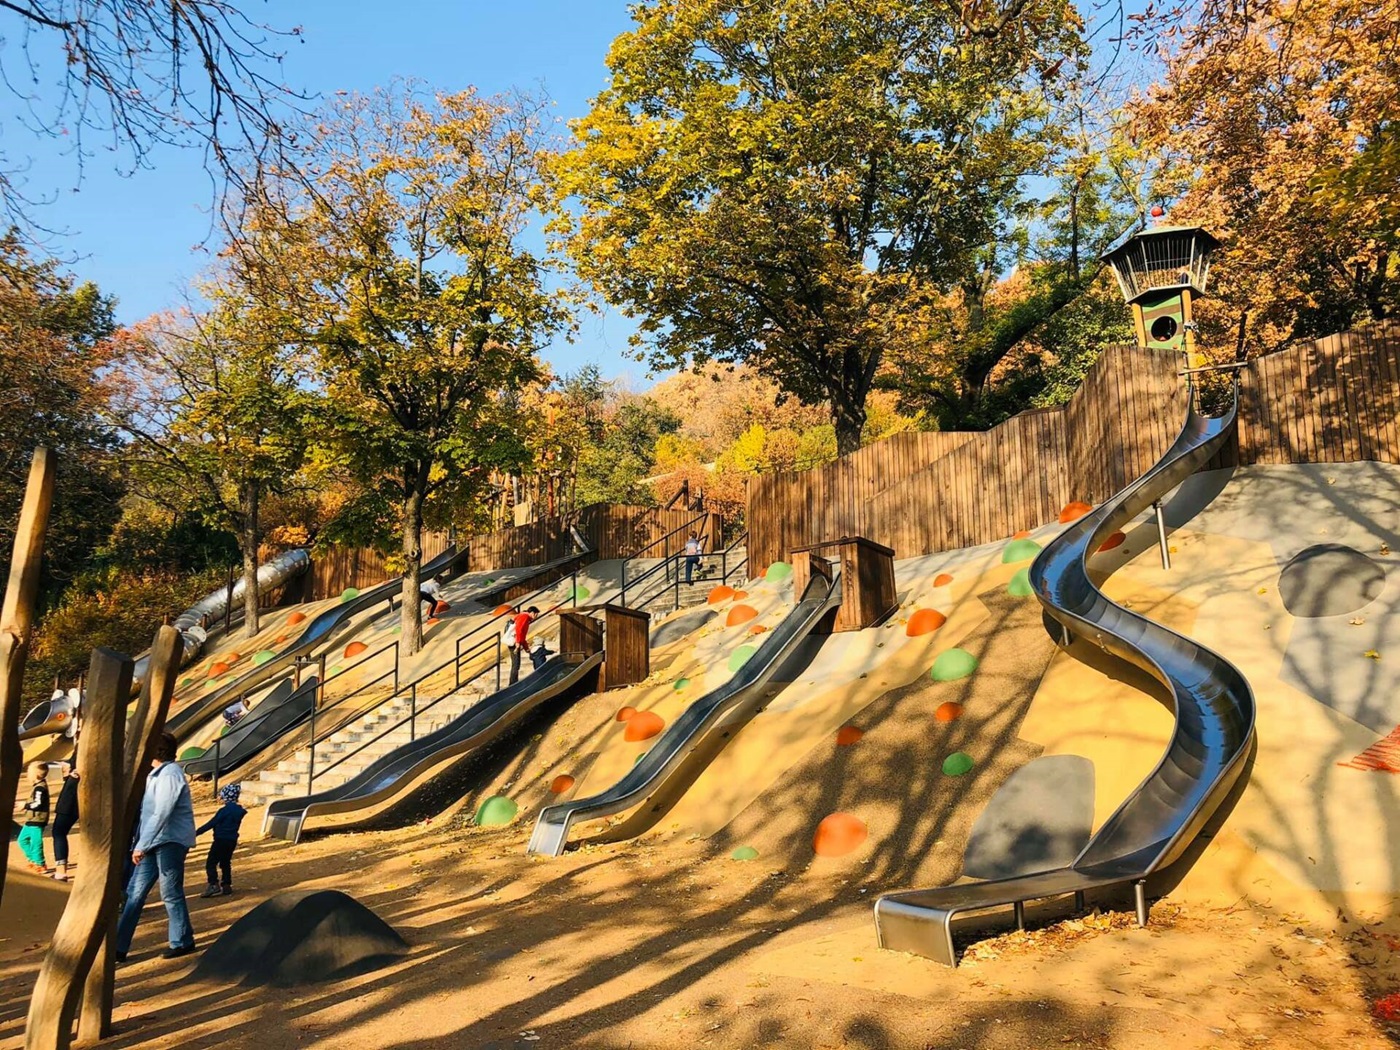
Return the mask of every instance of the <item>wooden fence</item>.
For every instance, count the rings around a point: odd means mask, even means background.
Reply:
[[[1150,466],[1175,437],[1185,405],[1177,355],[1117,345],[1106,349],[1067,406],[1025,412],[986,432],[898,435],[812,471],[761,475],[750,483],[748,514],[750,564],[758,570],[798,548],[844,536],[862,536],[894,548],[900,558],[988,542],[1052,521],[1069,501],[1100,502]]]
[[[650,554],[676,553],[685,538],[685,527],[691,525],[700,533],[709,537],[711,550],[718,540],[722,524],[719,515],[617,504],[594,504],[568,515],[557,515],[538,522],[473,536],[464,541],[471,547],[470,566],[473,571],[516,567],[542,563],[566,556],[575,549],[569,531],[575,526],[600,559],[626,558],[645,550]],[[666,544],[663,537],[682,529]]]

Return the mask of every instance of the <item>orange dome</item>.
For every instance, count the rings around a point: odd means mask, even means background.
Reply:
[[[1013,534],[1013,539],[1020,539],[1027,538],[1031,535],[1029,530],[1019,530]]]
[[[837,812],[829,815],[822,820],[816,830],[813,842],[814,850],[818,856],[833,857],[844,856],[858,849],[868,838],[868,830],[863,821],[853,815],[841,812]]]
[[[935,579],[933,585],[935,587],[941,587],[949,585],[953,582],[953,576],[946,573],[938,575]]]
[[[915,637],[934,632],[943,626],[946,622],[946,615],[934,609],[919,609],[910,618],[906,627],[906,632],[909,637]]]
[[[736,592],[731,588],[726,585],[720,585],[713,588],[710,592],[708,598],[708,604],[716,604],[730,599],[734,597]]]
[[[424,622],[423,626],[426,628],[432,627],[438,624],[439,622],[438,618],[433,617]]]
[[[235,650],[224,655],[222,659],[226,664],[231,665],[237,662],[242,658],[240,653]]]
[[[758,614],[757,610],[751,606],[740,604],[732,607],[728,614],[726,622],[726,626],[736,626],[747,622],[755,618]]]
[[[561,774],[553,779],[548,790],[553,794],[558,795],[566,792],[572,788],[576,782],[573,776],[566,774]]]
[[[665,723],[661,717],[650,711],[638,711],[628,721],[623,740],[635,742],[647,740],[659,734],[665,728]]]
[[[495,616],[502,616],[512,611],[512,607],[509,603],[504,603],[497,606],[493,614]]]
[[[938,707],[935,712],[935,720],[941,723],[948,723],[957,719],[962,713],[963,709],[962,705],[954,702],[945,702]]]
[[[735,590],[733,594],[733,599],[736,601],[740,601],[748,597],[748,592],[743,590]]]
[[[350,659],[366,652],[368,648],[367,644],[361,641],[355,641],[348,644],[343,653],[344,659]]]
[[[749,629],[748,633],[751,635],[756,635],[765,633],[769,628],[761,624],[754,624]]]
[[[217,662],[210,667],[208,673],[208,677],[213,678],[219,677],[229,672],[230,668],[228,664],[223,662]]]
[[[864,736],[864,731],[858,727],[853,725],[845,725],[839,729],[836,738],[836,742],[838,746],[849,746],[859,741]]]
[[[615,720],[619,722],[624,722],[629,721],[637,712],[635,708],[630,706],[624,706],[617,712]]]
[[[1123,544],[1126,539],[1125,533],[1118,531],[1108,537],[1098,549],[1100,553],[1112,550]]]
[[[1059,516],[1060,523],[1067,523],[1072,522],[1090,512],[1093,508],[1089,504],[1078,501],[1072,501],[1064,507]]]
[[[292,626],[302,623],[307,619],[306,614],[298,611],[291,614],[288,618],[286,622],[287,625]]]

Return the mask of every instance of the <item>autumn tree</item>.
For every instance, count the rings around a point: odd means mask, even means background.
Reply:
[[[1260,349],[1341,329],[1357,320],[1392,316],[1400,307],[1400,144],[1400,7],[1382,0],[1269,0],[1243,5],[1221,0],[1204,0],[1189,19],[1173,8],[1142,17],[1142,37],[1167,44],[1165,76],[1132,106],[1138,136],[1164,160],[1157,190],[1173,200],[1172,222],[1202,224],[1225,241],[1212,270],[1212,295],[1201,302],[1197,319],[1206,340],[1229,341],[1241,314],[1248,310],[1251,342]]]
[[[615,40],[609,55],[610,83],[574,128],[577,144],[558,166],[558,192],[572,203],[567,239],[580,273],[611,302],[641,319],[638,341],[658,368],[711,360],[748,362],[805,403],[828,402],[840,451],[857,449],[866,415],[865,402],[898,318],[923,285],[952,287],[976,264],[972,254],[989,242],[1022,177],[1040,167],[1048,149],[1040,134],[1047,114],[1043,87],[1079,42],[1079,18],[1066,0],[1007,0],[975,5],[913,4],[891,0],[781,0],[761,5],[724,0],[652,0],[632,6],[636,28]]]
[[[529,460],[511,396],[539,374],[534,352],[571,320],[560,297],[546,288],[547,263],[520,244],[538,204],[542,135],[542,104],[521,96],[483,97],[472,91],[432,96],[401,86],[371,94],[342,97],[303,137],[310,145],[295,177],[268,180],[239,213],[228,253],[243,285],[263,303],[279,303],[317,356],[318,377],[330,400],[333,438],[346,464],[358,472],[378,510],[394,508],[403,561],[402,641],[409,654],[420,649],[419,583],[425,515],[449,521],[455,509],[478,499],[493,469],[517,471]]]
[[[216,189],[226,176],[238,181],[283,157],[282,119],[301,98],[281,82],[282,46],[300,37],[300,28],[280,31],[247,18],[233,0],[27,0],[0,3],[0,34],[6,46],[0,56],[0,78],[15,103],[3,123],[10,137],[30,132],[65,138],[79,171],[93,157],[93,139],[110,152],[123,173],[146,166],[151,152],[161,144],[201,148]],[[10,221],[29,226],[49,187],[42,187],[37,197],[27,184],[27,164],[7,151],[0,151],[0,205]]]
[[[110,391],[114,301],[91,283],[80,283],[60,269],[55,262],[35,257],[12,233],[0,239],[0,550],[10,550],[33,450],[40,444],[54,451],[58,463],[54,501],[46,545],[47,599],[63,586],[106,539],[119,515],[123,487],[116,459],[117,441],[101,419]]]
[[[156,317],[132,330],[127,339],[118,394],[113,401],[113,423],[128,439],[127,458],[133,480],[139,492],[179,513],[192,511],[235,536],[242,559],[244,631],[249,638],[259,633],[257,573],[264,534],[262,509],[269,494],[284,488],[302,464],[318,410],[318,397],[300,384],[301,359],[274,319],[213,289],[214,306],[209,312]]]

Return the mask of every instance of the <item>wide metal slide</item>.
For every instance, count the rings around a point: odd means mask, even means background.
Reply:
[[[570,827],[577,821],[593,819],[640,807],[633,817],[607,834],[609,841],[635,837],[659,820],[733,731],[764,707],[770,697],[764,687],[779,667],[810,634],[823,617],[841,604],[840,570],[833,570],[831,578],[814,572],[799,601],[779,625],[765,635],[765,641],[729,681],[691,704],[657,739],[655,743],[619,782],[599,794],[550,806],[541,811],[528,846],[528,853],[559,856],[565,851]]]
[[[952,925],[955,915],[1014,905],[1018,925],[1024,922],[1024,902],[1070,895],[1082,907],[1086,891],[1133,886],[1139,924],[1147,924],[1146,879],[1179,859],[1235,785],[1246,764],[1255,729],[1255,700],[1247,680],[1233,665],[1204,646],[1108,600],[1091,579],[1086,559],[1109,537],[1201,468],[1225,445],[1236,423],[1238,396],[1226,415],[1210,417],[1197,412],[1193,390],[1188,389],[1189,414],[1175,442],[1151,469],[1100,507],[1068,527],[1040,553],[1029,571],[1030,581],[1045,610],[1047,628],[1065,645],[1073,635],[1146,672],[1165,686],[1174,709],[1175,724],[1169,745],[1155,768],[1090,839],[1079,855],[1067,867],[1001,879],[883,895],[874,906],[880,946],[956,965]]]
[[[520,681],[486,697],[451,722],[380,757],[353,778],[330,790],[301,797],[275,800],[268,805],[263,824],[263,834],[298,842],[311,816],[374,810],[425,783],[426,779],[500,739],[543,703],[571,691],[602,663],[602,653],[585,656],[581,654],[558,654]]]

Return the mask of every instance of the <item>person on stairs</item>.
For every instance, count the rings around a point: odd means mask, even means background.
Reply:
[[[530,645],[528,635],[530,625],[539,617],[539,610],[535,605],[518,614],[513,619],[509,636],[511,665],[509,684],[518,683],[522,656],[529,652]]]
[[[60,790],[54,805],[54,819],[52,834],[55,863],[54,879],[63,882],[71,881],[68,873],[69,861],[69,834],[79,818],[78,793],[79,776],[77,764],[78,756],[76,748],[67,763],[67,769],[61,782]]]
[[[196,945],[184,890],[184,869],[186,856],[196,841],[192,799],[183,770],[175,760],[178,748],[175,736],[166,731],[155,748],[153,768],[146,781],[135,847],[131,855],[134,866],[125,903],[118,922],[115,955],[117,962],[125,961],[147,897],[158,879],[168,919],[168,947],[163,958],[175,958],[194,952]]]
[[[47,763],[35,762],[30,765],[31,789],[29,798],[22,807],[25,819],[18,838],[20,848],[32,871],[42,874],[50,873],[45,864],[43,844],[43,830],[47,825],[50,813],[50,797],[47,782]]]
[[[704,548],[706,537],[699,537],[695,531],[691,531],[684,547],[685,556],[684,560],[685,566],[685,583],[691,586],[694,567],[699,566]]]
[[[213,837],[206,862],[207,887],[201,896],[205,898],[232,894],[231,859],[238,842],[239,830],[247,810],[239,804],[240,785],[232,784],[220,788],[219,795],[224,804],[205,824],[196,830],[196,836],[212,829]]]

